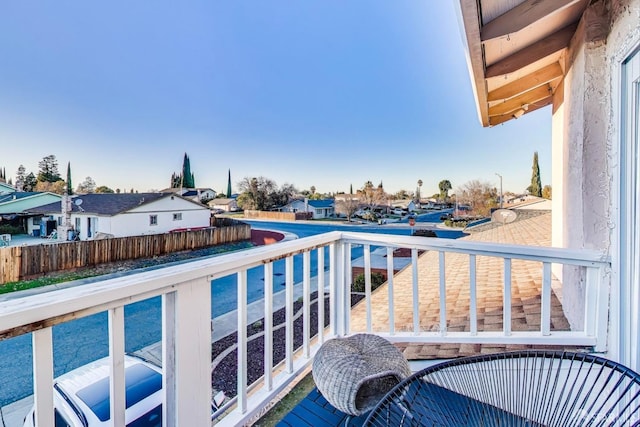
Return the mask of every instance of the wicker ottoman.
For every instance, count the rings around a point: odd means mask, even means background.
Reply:
[[[368,334],[358,334],[344,338],[337,338],[329,340],[322,345],[314,358],[312,371],[314,380],[318,389],[329,403],[339,410],[350,415],[357,416],[369,411],[383,398],[388,391],[411,373],[408,363],[400,351],[388,341],[376,335]]]

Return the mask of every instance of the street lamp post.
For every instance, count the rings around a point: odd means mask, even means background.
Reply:
[[[495,173],[500,179],[500,209],[504,208],[503,207],[503,192],[502,181],[503,179],[501,174]]]

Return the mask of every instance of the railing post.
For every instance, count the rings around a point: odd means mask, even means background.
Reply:
[[[441,251],[439,254],[439,282],[440,304],[440,324],[439,331],[441,335],[446,335],[447,327],[447,315],[446,294],[445,253]]]
[[[545,261],[543,264],[542,286],[541,295],[541,317],[540,321],[541,327],[541,332],[543,336],[550,336],[551,310],[551,263]]]
[[[417,249],[413,248],[411,251],[412,265],[412,280],[413,302],[413,329],[415,334],[420,334],[420,318],[419,309],[420,305],[419,300],[419,294],[418,271],[418,262]]]
[[[332,325],[335,325],[333,329],[336,336],[345,336],[344,308],[345,304],[345,278],[346,274],[345,269],[345,243],[341,241],[335,244],[335,257],[336,261],[335,276],[335,282],[333,287],[334,291],[334,300],[331,305],[331,311]]]
[[[210,282],[206,276],[202,278],[179,284],[176,293],[175,308],[175,383],[176,403],[175,426],[198,425],[208,425],[211,421],[211,321],[211,301]]]
[[[365,289],[366,311],[366,329],[368,333],[371,333],[372,327],[372,313],[371,290],[371,247],[367,243],[364,247],[364,269]]]
[[[310,272],[311,268],[310,251],[308,250],[303,253],[303,328],[303,355],[306,359],[310,357],[310,301],[311,285],[310,287],[311,276]]]
[[[293,309],[294,299],[294,273],[293,266],[294,260],[292,255],[288,255],[285,260],[285,318],[286,325],[285,328],[285,369],[287,373],[293,373],[293,361],[294,315]]]
[[[116,427],[125,427],[125,411],[126,407],[125,400],[125,373],[124,358],[125,348],[124,325],[124,306],[119,306],[108,311],[109,347],[111,376],[110,377],[110,417],[112,425]]]
[[[387,247],[387,279],[388,293],[388,297],[389,325],[389,329],[391,335],[395,334],[395,324],[394,301],[394,291],[393,287],[394,273],[394,261],[393,257],[394,249],[391,247]]]
[[[339,280],[342,270],[341,265],[340,267],[341,253],[338,243],[332,243],[329,248],[330,267],[329,276],[329,305],[330,311],[329,315],[330,319],[330,336],[335,336],[339,334],[338,321],[337,308],[339,305],[339,294],[338,290],[339,284]]]
[[[469,254],[469,265],[470,273],[469,271],[470,281],[470,333],[472,336],[476,336],[478,331],[477,328],[477,277],[476,270],[477,272],[476,258],[476,254]]]
[[[33,357],[34,392],[35,424],[40,427],[54,427],[53,394],[53,345],[52,330],[49,326],[43,329],[37,330],[32,333]]]
[[[505,336],[511,336],[511,298],[512,292],[511,285],[512,287],[511,268],[511,258],[504,258],[504,273],[503,296],[503,331]]]
[[[247,372],[248,368],[247,363],[247,276],[247,270],[243,270],[237,273],[237,401],[238,407],[243,414],[247,409]]]
[[[345,249],[344,259],[345,263],[345,271],[343,291],[344,293],[344,299],[342,307],[343,320],[344,324],[344,331],[343,335],[350,334],[351,302],[351,286],[353,282],[353,273],[351,256],[352,252],[352,243],[346,243],[344,247]]]
[[[264,384],[268,391],[272,390],[273,386],[273,377],[272,373],[273,367],[273,263],[269,262],[264,265],[264,296],[264,314],[265,312],[264,321]]]
[[[177,390],[176,377],[176,356],[175,352],[176,346],[176,291],[162,295],[162,344],[163,376],[163,388],[165,397],[163,407],[163,419],[165,427],[176,427],[177,399],[176,388]]]
[[[321,345],[324,341],[325,310],[325,248],[321,247],[317,249],[317,272],[318,270],[317,281],[318,327],[318,343]]]

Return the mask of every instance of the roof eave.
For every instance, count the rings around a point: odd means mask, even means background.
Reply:
[[[487,127],[490,125],[489,120],[486,83],[483,50],[480,33],[480,25],[479,20],[480,12],[476,0],[460,0],[457,3],[457,16],[462,32],[462,39],[465,50],[468,68],[477,110],[479,120],[483,127]]]

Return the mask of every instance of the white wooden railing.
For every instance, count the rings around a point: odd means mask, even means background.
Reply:
[[[224,413],[214,420],[221,425],[238,425],[252,417],[309,366],[317,349],[327,338],[351,333],[351,314],[349,292],[351,281],[351,247],[362,244],[364,249],[366,329],[395,341],[434,343],[452,342],[585,345],[600,351],[605,350],[608,309],[608,288],[604,280],[609,263],[606,257],[593,251],[492,244],[421,237],[341,232],[332,232],[315,236],[79,286],[0,303],[0,340],[33,331],[34,394],[38,426],[53,427],[53,349],[52,326],[98,312],[108,311],[110,352],[112,359],[112,418],[116,425],[124,425],[124,305],[156,296],[162,296],[162,339],[165,400],[164,419],[167,426],[203,426],[211,424],[211,280],[233,274],[237,274],[238,395],[224,406]],[[274,312],[273,263],[285,258],[286,357],[275,369],[265,368],[264,376],[257,383],[247,386],[247,270],[263,265],[265,276],[264,310],[268,313]],[[445,295],[447,284],[444,263],[446,253],[460,253],[469,256],[470,324],[469,332],[447,332],[447,298],[440,299],[440,329],[433,332],[420,330],[418,254],[421,249],[440,253],[440,295]],[[394,306],[390,303],[388,329],[384,331],[372,330],[371,279],[371,246],[387,246],[387,266],[390,273],[387,289],[390,301],[394,301],[393,248],[410,248],[412,256],[413,328],[399,330],[394,323]],[[585,269],[585,327],[580,331],[553,331],[550,325],[552,268],[555,264]],[[517,259],[537,261],[542,265],[541,325],[539,331],[511,331],[511,262]],[[476,319],[476,282],[475,261],[478,256],[503,258],[503,330],[494,332],[479,331]],[[319,302],[329,298],[330,326],[310,337],[311,251],[317,251],[317,272],[328,270],[328,275],[319,274],[317,278]],[[301,349],[293,349],[294,311],[294,256],[302,253],[303,270],[302,289],[304,338]],[[264,318],[265,342],[265,367],[272,367],[273,329],[271,315]],[[324,319],[324,304],[318,303],[318,318]]]

